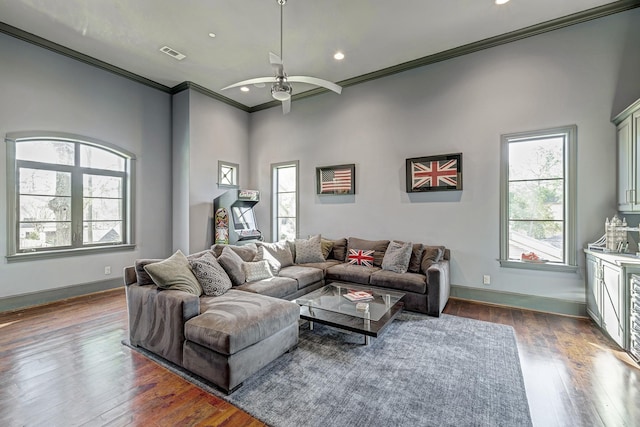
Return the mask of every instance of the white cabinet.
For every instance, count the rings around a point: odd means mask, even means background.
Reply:
[[[590,317],[619,345],[624,349],[628,349],[627,326],[629,322],[629,292],[629,275],[633,272],[640,271],[640,260],[635,259],[630,265],[624,257],[613,254],[599,254],[587,250],[586,263],[586,291],[587,311]]]
[[[640,100],[639,100],[614,118],[614,122],[617,127],[617,169],[618,173],[617,186],[618,210],[623,213],[636,212],[640,212]]]
[[[602,297],[602,289],[600,277],[600,264],[599,259],[590,254],[587,254],[586,259],[586,282],[587,286],[586,293],[587,313],[594,321],[599,326],[601,326],[601,319],[600,308]]]
[[[624,280],[622,280],[622,268],[603,261],[601,264],[602,279],[601,283],[602,287],[601,316],[601,326],[618,345],[625,348],[626,313],[624,295]]]

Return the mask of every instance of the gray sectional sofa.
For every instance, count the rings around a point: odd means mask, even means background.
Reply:
[[[297,304],[289,301],[321,287],[326,283],[337,281],[405,292],[405,309],[437,316],[441,313],[449,297],[449,251],[443,247],[412,244],[410,258],[403,242],[374,241],[355,238],[330,240],[314,237],[294,242],[262,243],[239,246],[215,245],[210,250],[184,257],[179,251],[167,260],[137,260],[135,266],[125,268],[124,274],[129,320],[129,337],[131,345],[142,347],[209,380],[227,392],[235,390],[251,375],[297,345],[299,310]],[[390,257],[391,248],[404,247],[401,258]],[[212,267],[203,273],[197,266],[203,263]],[[396,266],[398,262],[406,264],[406,272]],[[315,242],[320,242],[320,256]],[[356,265],[355,258],[365,265]]]

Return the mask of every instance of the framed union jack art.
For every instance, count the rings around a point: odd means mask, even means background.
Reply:
[[[330,166],[316,168],[317,194],[323,195],[332,195],[355,194],[355,164],[348,164],[344,165]]]
[[[462,190],[462,153],[450,154],[406,159],[406,191],[410,193],[416,192]]]

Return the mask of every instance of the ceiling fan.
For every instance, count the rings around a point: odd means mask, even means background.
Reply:
[[[260,77],[242,81],[223,88],[222,90],[253,84],[256,85],[268,83],[272,83],[271,90],[271,94],[274,99],[281,101],[283,109],[283,114],[289,113],[291,106],[291,97],[293,90],[291,82],[298,82],[323,87],[339,94],[341,93],[342,87],[332,82],[314,77],[308,76],[288,76],[284,71],[282,42],[283,38],[283,8],[287,0],[276,0],[280,7],[280,57],[271,51],[269,54],[269,60],[275,71],[275,76],[271,77]]]

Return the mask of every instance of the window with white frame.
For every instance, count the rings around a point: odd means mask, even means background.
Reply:
[[[297,237],[298,227],[298,162],[291,162],[272,164],[272,220],[273,240],[292,240]]]
[[[9,223],[8,256],[48,253],[54,255],[71,251],[120,247],[133,244],[132,221],[132,197],[133,155],[106,143],[70,134],[51,133],[42,135],[28,134],[8,134],[6,138],[9,170],[8,176],[7,201]]]
[[[500,261],[502,266],[511,267],[574,271],[577,264],[576,247],[576,139],[577,129],[575,125],[566,127],[502,135],[501,188],[501,216]]]
[[[239,184],[238,185],[239,170],[239,166],[238,164],[222,161],[218,161],[218,187],[226,187],[237,188]]]

